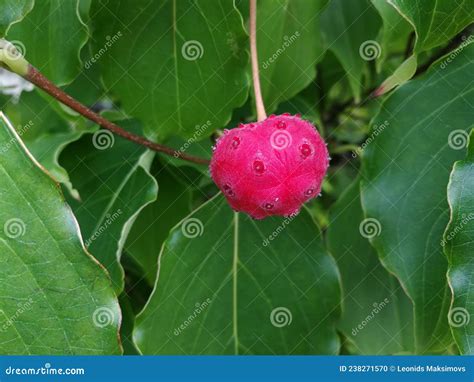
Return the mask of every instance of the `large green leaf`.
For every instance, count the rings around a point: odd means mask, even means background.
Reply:
[[[149,354],[336,354],[339,349],[339,341],[333,324],[339,315],[340,292],[338,272],[333,259],[327,255],[322,245],[319,232],[306,209],[293,219],[269,218],[257,222],[242,214],[233,213],[222,195],[217,195],[172,229],[160,255],[158,280],[151,298],[137,320],[135,340],[142,353]]]
[[[369,0],[332,0],[329,5],[323,13],[321,21],[323,34],[330,50],[335,54],[344,68],[348,75],[349,84],[356,99],[360,99],[362,84],[362,78],[367,62],[376,59],[380,54],[380,46],[376,39],[381,23],[381,19],[377,12]]]
[[[7,37],[25,56],[28,61],[39,69],[58,86],[71,82],[79,72],[82,66],[79,57],[79,52],[88,39],[88,29],[81,19],[78,11],[79,5],[83,0],[42,0],[35,2],[33,9],[24,18],[20,23],[13,24],[8,31]]]
[[[439,62],[435,63],[427,74],[400,87],[384,104],[374,121],[371,143],[367,145],[363,158],[362,200],[367,218],[376,219],[381,232],[372,240],[385,266],[398,277],[414,304],[416,353],[424,353],[444,350],[452,341],[448,325],[448,314],[450,295],[446,280],[447,262],[440,244],[448,219],[448,207],[446,199],[446,189],[452,164],[463,157],[463,151],[456,146],[456,136],[465,133],[472,122],[468,117],[473,113],[472,100],[474,89],[466,80],[473,71],[474,43],[466,47],[443,69]],[[388,126],[380,131],[381,124]]]
[[[118,303],[106,273],[85,251],[76,221],[57,186],[26,150],[15,131],[2,114],[0,130],[0,223],[2,227],[0,234],[0,326],[0,354],[119,354],[118,327],[121,318]]]
[[[146,135],[163,139],[173,134],[191,138],[196,132],[196,127],[211,122],[208,128],[198,134],[198,138],[210,135],[214,130],[225,126],[230,119],[233,108],[243,104],[248,94],[247,61],[247,40],[241,18],[232,1],[224,0],[207,1],[203,0],[183,0],[177,1],[133,0],[115,1],[102,0],[94,2],[91,14],[95,30],[96,51],[102,50],[98,63],[104,68],[103,75],[106,86],[122,101],[125,111],[144,122]]]
[[[0,0],[0,36],[4,37],[11,24],[17,22],[23,18],[32,8],[35,0]]]
[[[77,140],[86,132],[94,131],[97,127],[77,116],[72,115],[60,107],[54,99],[36,91],[22,93],[21,97],[18,103],[13,102],[12,99],[2,99],[1,105],[3,110],[9,115],[12,122],[28,149],[47,171],[59,182],[65,185],[73,197],[78,198],[77,192],[72,186],[67,172],[58,162],[59,155],[68,144]]]
[[[290,99],[311,83],[316,75],[316,64],[324,57],[324,48],[322,42],[320,27],[320,14],[328,0],[262,0],[258,3],[257,18],[257,38],[262,94],[267,112],[275,111],[280,102]]]
[[[125,250],[142,267],[144,276],[152,286],[155,281],[157,272],[158,258],[162,245],[169,233],[170,229],[191,212],[191,188],[175,178],[182,175],[181,171],[171,166],[167,167],[160,164],[156,163],[152,170],[155,177],[159,182],[160,186],[158,199],[144,208],[139,215],[132,227],[126,243]],[[173,176],[172,171],[178,173]]]
[[[460,350],[464,354],[474,355],[474,260],[473,256],[474,230],[474,133],[471,133],[468,156],[465,160],[456,162],[452,171],[448,189],[448,199],[451,211],[451,218],[444,236],[443,242],[449,265],[448,278],[453,294],[452,305],[448,316],[452,331]],[[467,134],[459,137],[461,142],[467,143]]]
[[[108,104],[101,104],[102,101],[106,100],[110,101],[101,81],[100,67],[92,62],[91,59],[95,54],[93,45],[90,40],[83,48],[81,51],[81,59],[85,64],[74,81],[64,86],[63,90],[70,95],[88,107],[94,107],[100,110],[100,108],[109,108]]]
[[[108,131],[100,130],[92,135],[88,134],[78,141],[68,146],[64,151],[60,159],[70,176],[71,181],[80,194],[81,201],[71,201],[70,203],[81,227],[89,251],[109,270],[116,292],[121,292],[123,288],[123,270],[120,264],[121,253],[131,226],[141,209],[156,199],[158,189],[155,179],[148,173],[153,157],[153,153],[140,146],[120,138],[116,138]],[[120,121],[126,129],[140,134],[135,121]]]
[[[377,91],[378,95],[384,94],[393,88],[408,81],[416,72],[417,59],[418,54],[448,42],[454,36],[461,31],[468,25],[474,21],[474,0],[464,0],[456,1],[442,0],[438,1],[388,0],[388,3],[394,7],[413,27],[417,36],[413,55],[403,62],[397,70],[389,77],[382,84]],[[387,21],[386,16],[383,21]]]
[[[364,220],[360,199],[359,188],[360,183],[357,179],[335,204],[331,211],[329,227],[327,232],[328,248],[335,257],[341,274],[343,295],[343,313],[338,325],[340,329],[354,346],[357,354],[393,354],[405,352],[413,352],[414,345],[412,304],[404,292],[398,280],[383,267],[368,240],[369,237],[377,232],[377,225],[371,225],[371,221]]]
[[[388,0],[388,2],[396,8],[398,12],[410,22],[413,26],[417,36],[417,40],[415,46],[415,53],[419,53],[441,45],[461,31],[468,25],[474,21],[474,0],[461,0],[457,1],[445,0],[434,1],[410,0]]]

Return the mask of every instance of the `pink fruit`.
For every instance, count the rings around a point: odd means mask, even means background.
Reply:
[[[257,220],[272,215],[290,216],[299,212],[302,204],[318,195],[329,164],[328,152],[325,143],[313,125],[297,116],[283,115],[271,116],[263,121],[242,125],[238,128],[226,131],[217,141],[210,167],[211,176],[234,210],[245,212]]]

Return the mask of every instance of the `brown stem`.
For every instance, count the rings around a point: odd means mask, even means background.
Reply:
[[[267,118],[262,96],[261,91],[259,71],[258,61],[257,46],[257,34],[256,30],[257,22],[256,0],[250,0],[250,46],[251,56],[252,74],[254,93],[256,105],[257,117],[258,121],[261,121]]]
[[[143,137],[127,131],[96,113],[63,91],[55,85],[37,69],[29,64],[28,70],[24,78],[43,90],[62,103],[66,105],[80,114],[104,128],[119,136],[155,151],[160,152],[173,157],[199,164],[210,164],[207,159],[194,156],[187,154],[164,145],[153,142]]]

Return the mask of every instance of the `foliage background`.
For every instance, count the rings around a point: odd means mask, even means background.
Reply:
[[[167,157],[109,134],[18,78],[3,71],[2,119],[0,133],[0,332],[0,354],[472,354],[474,350],[474,264],[472,259],[474,236],[473,145],[468,143],[473,121],[474,4],[473,0],[425,2],[410,0],[259,0],[257,37],[262,91],[267,113],[298,113],[315,124],[327,143],[333,160],[320,197],[308,204],[296,218],[269,218],[259,222],[232,211],[211,181],[206,167]],[[255,120],[248,49],[248,2],[239,0],[62,0],[0,0],[0,32],[20,50],[28,61],[75,98],[127,129],[185,152],[209,158],[218,132]]]

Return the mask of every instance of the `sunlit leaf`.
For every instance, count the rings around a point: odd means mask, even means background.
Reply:
[[[0,290],[0,354],[119,354],[118,326],[120,322],[120,310],[108,276],[98,263],[85,251],[77,223],[70,209],[65,203],[57,184],[42,170],[20,141],[12,127],[1,114],[0,137],[0,225]]]
[[[80,17],[78,10],[80,0],[69,0],[65,1],[51,0],[43,0],[35,2],[32,10],[24,17],[22,21],[11,26],[7,34],[7,39],[12,42],[28,61],[39,69],[58,86],[71,82],[79,72],[82,65],[79,58],[80,51],[88,39],[88,29]]]
[[[226,125],[234,108],[244,103],[248,93],[247,62],[247,40],[240,15],[231,1],[224,0],[206,1],[175,1],[135,0],[115,1],[101,0],[93,3],[91,14],[94,26],[95,60],[104,70],[102,72],[105,84],[122,103],[126,112],[144,122],[146,135],[163,140],[173,134],[188,138],[192,136],[196,127],[210,121],[210,128],[206,129],[201,138],[210,135],[213,131]]]
[[[466,159],[455,163],[451,176],[448,188],[448,200],[450,205],[451,217],[442,242],[447,256],[449,265],[448,276],[449,282],[453,292],[453,298],[448,318],[455,339],[462,354],[474,355],[474,319],[472,313],[474,309],[474,260],[472,255],[474,246],[474,134],[471,133],[468,155]],[[462,144],[467,144],[467,133],[459,137]]]
[[[318,230],[307,211],[303,210],[295,219],[269,218],[257,222],[242,214],[233,213],[223,196],[219,195],[205,204],[185,219],[171,231],[160,255],[159,275],[153,294],[137,321],[135,332],[135,342],[144,354],[337,354],[340,343],[334,325],[339,315],[340,294],[338,273],[334,261],[323,248]]]
[[[416,341],[415,352],[420,353],[444,351],[452,341],[448,323],[448,312],[451,294],[446,281],[447,262],[442,250],[441,239],[448,220],[448,205],[446,199],[446,189],[452,164],[464,156],[463,148],[457,146],[457,135],[465,135],[471,124],[473,88],[466,80],[474,68],[473,64],[474,44],[469,44],[446,66],[442,66],[444,58],[434,64],[427,74],[400,87],[387,99],[373,123],[372,142],[365,148],[363,159],[363,174],[361,192],[366,218],[375,219],[380,231],[371,239],[382,261],[388,270],[396,275],[414,304],[415,336]],[[388,126],[382,131],[377,127],[383,124]]]

